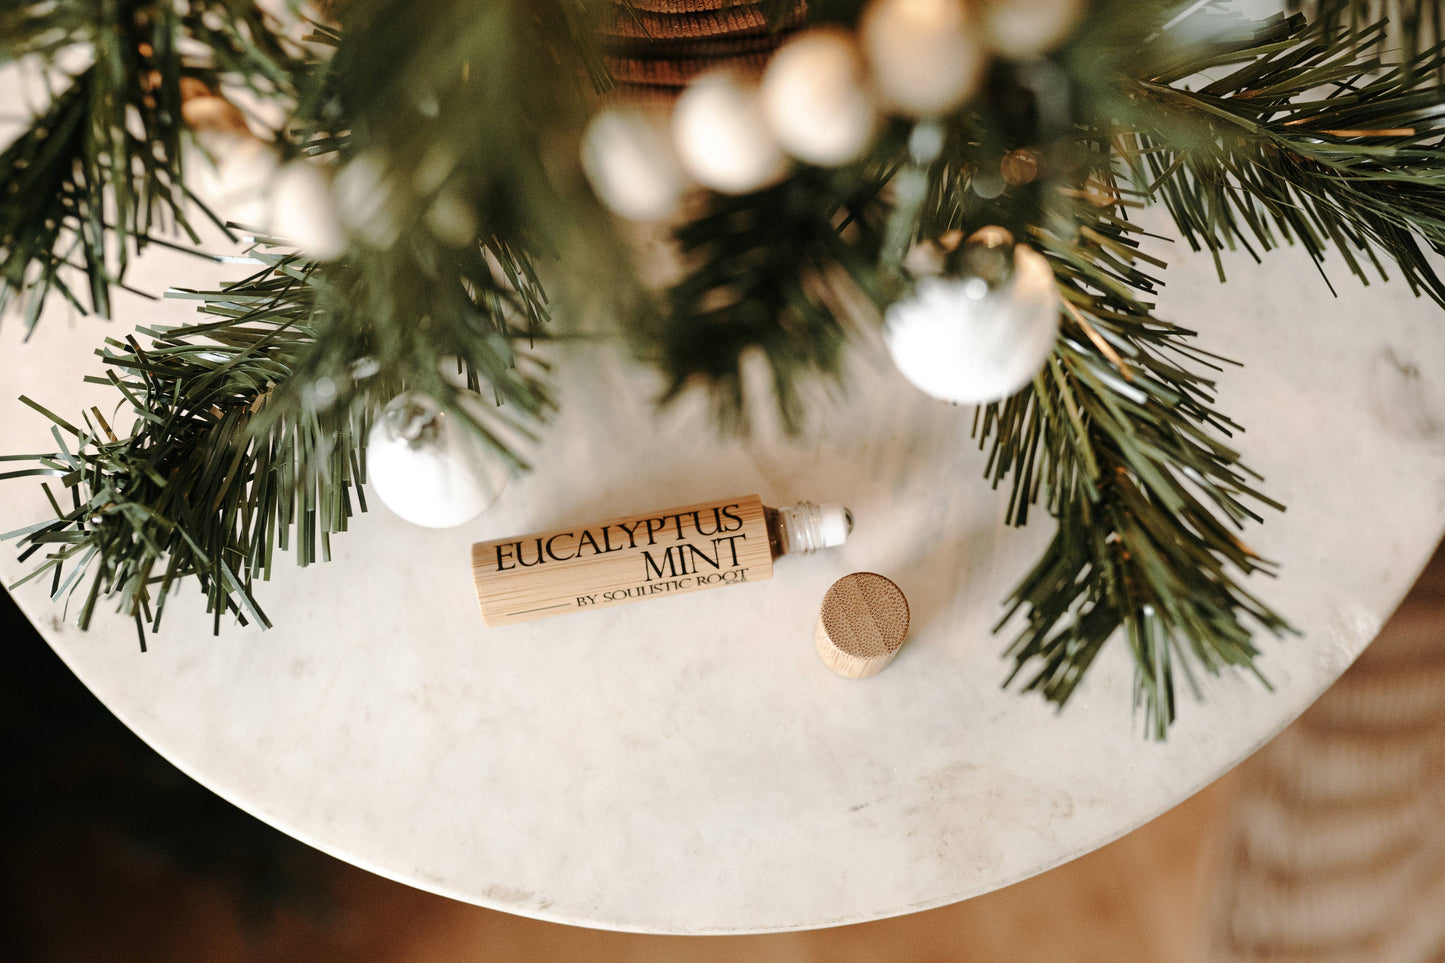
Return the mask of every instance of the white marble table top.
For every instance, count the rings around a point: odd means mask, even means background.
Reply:
[[[1245,538],[1283,566],[1281,578],[1252,584],[1303,629],[1303,637],[1266,642],[1261,665],[1276,691],[1236,674],[1207,682],[1205,703],[1182,699],[1182,719],[1165,745],[1146,742],[1130,709],[1131,670],[1124,652],[1112,646],[1064,712],[1002,688],[1004,637],[989,634],[1001,601],[1049,535],[1046,523],[1019,533],[1002,526],[1005,498],[981,483],[982,457],[967,437],[971,411],[926,400],[874,353],[857,351],[850,395],[820,409],[814,430],[800,440],[717,441],[697,404],[652,416],[653,376],[619,363],[559,355],[561,417],[533,452],[536,468],[475,523],[441,533],[410,527],[379,507],[334,541],[335,561],[301,570],[284,564],[259,598],[278,626],[269,633],[228,624],[213,638],[198,591],[178,597],[142,655],[131,623],[105,606],[87,635],[30,585],[16,595],[45,638],[119,718],[194,778],[273,825],[332,854],[408,884],[513,913],[608,929],[703,934],[812,928],[906,913],[982,894],[1086,852],[1162,813],[1237,763],[1305,708],[1362,650],[1409,586],[1445,527],[1445,316],[1399,286],[1362,288],[1333,264],[1341,297],[1333,300],[1304,258],[1287,252],[1258,267],[1230,258],[1231,285],[1219,286],[1208,262],[1180,252],[1160,313],[1202,328],[1204,346],[1247,363],[1222,375],[1221,406],[1249,428],[1239,444],[1287,509]],[[772,580],[498,629],[483,627],[470,586],[468,546],[475,541],[751,491],[774,505],[805,498],[849,504],[858,523],[847,547],[806,558],[783,558]],[[0,451],[49,449],[48,424],[11,400],[24,392],[66,416],[116,399],[80,379],[100,369],[90,350],[138,321],[181,320],[190,305],[129,300],[115,323],[52,312],[27,344],[14,318],[0,326]],[[886,672],[861,682],[832,675],[813,651],[812,627],[826,586],[856,569],[885,573],[906,591],[915,614],[911,640]],[[38,485],[14,480],[0,486],[0,530],[45,517]],[[132,280],[144,288],[207,283],[195,261],[149,256]],[[23,572],[11,544],[0,555],[7,585]]]

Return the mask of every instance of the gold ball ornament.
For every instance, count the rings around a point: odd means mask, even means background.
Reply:
[[[962,0],[872,0],[860,19],[860,35],[876,89],[885,102],[902,113],[916,117],[933,117],[946,114],[962,105],[976,89],[988,60]]]
[[[1021,148],[1009,152],[1002,157],[1000,163],[1000,175],[1006,184],[1013,186],[1021,186],[1033,182],[1040,174],[1041,162],[1038,152],[1028,148]]]

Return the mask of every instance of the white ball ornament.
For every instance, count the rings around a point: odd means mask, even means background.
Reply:
[[[980,404],[1004,399],[1028,384],[1046,362],[1057,340],[1060,310],[1053,273],[1044,257],[1021,243],[1013,249],[1011,277],[994,286],[980,276],[923,278],[912,296],[891,306],[885,314],[884,339],[896,366],[915,386],[933,397],[960,404]]]
[[[271,233],[294,244],[302,253],[321,261],[335,260],[346,251],[347,238],[339,219],[336,202],[333,197],[330,176],[313,162],[297,160],[287,164],[277,171],[270,185],[269,196],[270,209],[269,228]]]
[[[396,179],[389,176],[387,165],[379,154],[372,152],[355,157],[340,168],[335,176],[332,187],[342,225],[353,237],[377,249],[388,249],[400,237],[401,227],[395,212],[399,205],[396,195],[401,188]]]
[[[1084,12],[1085,0],[990,0],[984,8],[982,19],[988,45],[996,52],[1006,57],[1020,59],[1039,56],[1054,48],[1068,36]]]
[[[215,177],[212,187],[216,203],[227,219],[243,223],[264,223],[267,218],[268,196],[280,164],[276,149],[270,144],[255,138],[237,140],[217,156],[214,169]]]
[[[441,409],[437,402],[427,395],[414,392],[401,395],[388,404],[371,429],[367,442],[367,478],[373,491],[394,513],[413,524],[433,528],[455,527],[473,519],[494,502],[507,482],[508,474],[495,455],[488,450],[480,438]]]
[[[945,114],[962,105],[976,89],[988,58],[974,31],[963,0],[873,0],[860,19],[860,37],[871,68],[873,81],[882,99],[901,112],[916,117],[931,117]]]
[[[782,179],[788,171],[787,156],[769,129],[764,117],[756,87],[727,72],[713,72],[696,78],[678,98],[672,117],[673,142],[683,169],[703,186],[725,193],[741,194],[762,189]]]
[[[816,28],[805,31],[782,46],[771,58],[762,79],[760,89],[763,112],[771,134],[789,154],[805,162],[822,166],[842,165],[858,158],[868,147],[878,126],[878,113],[865,80],[861,58],[851,34],[838,28]]]
[[[582,138],[581,159],[583,169],[599,199],[621,217],[639,221],[657,221],[666,219],[673,213],[686,186],[686,178],[678,164],[665,114],[639,107],[612,107],[599,112],[589,123]]]
[[[475,209],[458,188],[446,187],[433,198],[424,215],[424,222],[435,238],[456,247],[466,247],[475,243],[480,231],[480,226]]]

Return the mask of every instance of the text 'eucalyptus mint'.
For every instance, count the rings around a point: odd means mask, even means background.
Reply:
[[[774,560],[785,553],[804,554],[843,544],[852,528],[852,517],[845,507],[804,502],[778,509],[765,507],[758,496],[751,495],[614,519],[608,521],[474,544],[472,551],[474,582],[484,622],[491,627],[654,597],[771,578]]]

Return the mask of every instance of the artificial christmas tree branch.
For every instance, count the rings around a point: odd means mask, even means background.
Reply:
[[[1011,651],[1023,684],[1062,705],[1116,630],[1132,649],[1148,730],[1161,736],[1174,716],[1178,675],[1253,664],[1252,627],[1283,633],[1289,626],[1243,588],[1244,575],[1269,567],[1241,543],[1236,527],[1270,504],[1226,442],[1234,423],[1214,410],[1209,356],[1187,331],[1152,314],[1161,261],[1142,251],[1130,208],[1162,201],[1191,246],[1212,252],[1300,242],[1317,261],[1333,250],[1358,274],[1396,262],[1410,284],[1445,302],[1445,288],[1425,256],[1445,241],[1440,92],[1423,79],[1442,69],[1441,51],[1425,43],[1439,4],[1410,5],[1404,60],[1385,63],[1383,21],[1359,17],[1355,0],[1326,0],[1322,22],[1278,18],[1257,31],[1199,29],[1211,5],[1099,0],[1065,46],[1026,55],[989,53],[969,97],[948,108],[892,112],[863,151],[826,168],[799,161],[734,194],[693,190],[676,237],[681,274],[660,293],[635,284],[618,230],[582,180],[579,145],[590,114],[614,98],[611,72],[621,44],[650,70],[708,47],[687,45],[691,3],[655,10],[563,0],[428,4],[424,15],[400,0],[352,0],[336,8],[336,24],[311,27],[304,56],[248,3],[26,5],[0,17],[0,56],[53,55],[67,43],[90,43],[96,62],[71,78],[5,156],[1,297],[25,296],[31,324],[48,290],[82,303],[65,280],[68,263],[88,273],[94,308],[160,222],[187,223],[180,159],[182,82],[243,86],[290,113],[267,157],[317,184],[313,221],[331,218],[332,249],[289,257],[262,243],[255,276],[197,297],[209,320],[177,329],[143,328],[153,343],[113,339],[105,353],[136,426],[119,438],[93,414],[78,427],[56,418],[58,446],[38,470],[63,474],[73,505],[26,534],[27,553],[56,548],[44,565],[61,595],[87,584],[81,620],[110,592],[141,620],[158,618],[176,578],[197,576],[212,608],[264,622],[250,587],[270,570],[275,550],[295,544],[304,563],[325,555],[327,535],[345,528],[363,466],[361,434],[376,407],[405,388],[434,394],[509,459],[515,434],[534,431],[552,408],[543,369],[524,348],[561,318],[624,336],[665,375],[668,399],[694,387],[709,392],[721,424],[748,424],[743,365],[760,354],[786,424],[804,420],[803,381],[839,378],[850,332],[919,289],[930,252],[946,276],[963,277],[957,242],[983,227],[1002,228],[1046,257],[1062,332],[1044,369],[1025,390],[980,410],[977,426],[994,484],[1010,483],[1009,521],[1021,525],[1039,507],[1059,524],[1053,544],[1010,601],[1026,622]],[[767,0],[719,35],[756,61],[801,19],[798,3]],[[810,20],[852,28],[869,2],[814,0]],[[463,403],[445,368],[502,407],[482,413]]]
[[[584,6],[555,0],[543,4],[502,0],[478,8],[468,4],[443,5],[418,18],[399,0],[354,0],[339,9],[340,30],[318,32],[335,53],[304,85],[289,135],[306,154],[335,164],[336,216],[352,236],[347,252],[327,265],[326,324],[316,350],[298,372],[302,383],[325,377],[340,385],[361,354],[399,380],[423,389],[449,355],[461,358],[474,376],[471,387],[512,406],[520,416],[536,418],[549,406],[537,383],[513,371],[509,339],[517,325],[535,339],[560,302],[565,315],[578,316],[592,303],[601,280],[619,304],[627,301],[626,260],[612,223],[589,198],[577,166],[547,154],[560,143],[572,150],[591,88],[584,74],[606,86]]]
[[[459,390],[433,361],[430,380],[403,385],[379,365],[354,366],[342,381],[305,380],[296,376],[323,348],[317,332],[328,328],[321,305],[334,293],[324,267],[259,250],[252,254],[265,267],[251,277],[215,292],[175,291],[171,296],[197,300],[209,319],[193,325],[139,329],[150,341],[108,339],[101,356],[112,371],[91,380],[114,386],[135,419],[130,432],[118,438],[98,409],[83,416],[81,427],[28,401],[54,421],[57,452],[33,458],[72,492],[68,510],[52,499],[57,518],[20,534],[25,557],[44,551],[43,563],[28,578],[50,572],[52,594],[63,598],[84,588],[78,619],[86,627],[100,597],[117,596],[124,611],[158,629],[170,593],[180,579],[196,578],[219,627],[223,611],[268,626],[252,590],[256,578],[270,578],[276,550],[292,550],[301,566],[329,556],[329,536],[345,530],[355,509],[364,510],[365,439],[375,409],[405,388],[422,388],[481,431],[504,455],[522,427],[507,415],[460,404]],[[513,398],[544,398],[535,382],[518,373],[511,348],[504,346],[506,372],[487,371],[492,387],[513,384]],[[503,364],[489,352],[500,334],[492,338],[463,338],[465,376],[475,385],[479,377],[470,363]],[[384,331],[361,336],[364,344],[383,350]]]
[[[1242,522],[1259,519],[1251,504],[1281,508],[1260,493],[1235,452],[1220,438],[1235,426],[1212,409],[1212,384],[1199,370],[1213,362],[1190,343],[1193,333],[1157,319],[1137,296],[1152,293],[1156,281],[1131,263],[1132,242],[1116,217],[1098,222],[1073,241],[1042,233],[1038,240],[1054,264],[1068,318],[1054,358],[1026,393],[982,411],[978,434],[994,444],[989,463],[995,483],[1013,473],[1012,518],[1021,523],[1031,501],[1042,501],[1058,522],[1057,534],[1037,565],[1015,590],[1006,619],[1021,610],[1027,621],[1011,648],[1016,676],[1060,706],[1068,699],[1105,642],[1122,628],[1136,668],[1136,694],[1148,732],[1161,739],[1175,718],[1176,669],[1193,683],[1195,667],[1214,674],[1225,665],[1252,668],[1256,650],[1245,617],[1276,635],[1289,630],[1287,623],[1242,587],[1241,577],[1270,567],[1243,544],[1235,530]]]
[[[47,295],[54,291],[80,309],[110,315],[110,287],[120,284],[131,259],[159,236],[179,230],[198,243],[189,211],[216,219],[185,187],[182,148],[182,80],[189,79],[215,83],[222,76],[273,96],[286,96],[300,66],[277,36],[275,22],[248,2],[196,2],[179,11],[173,4],[130,0],[120,3],[26,3],[10,10],[0,21],[0,65],[26,56],[52,58],[71,45],[86,44],[94,62],[72,75],[45,68],[45,80],[60,83],[51,101],[0,158],[0,311],[17,298],[28,327],[35,325]],[[89,303],[82,304],[67,276],[75,270],[85,275]],[[202,59],[183,53],[189,40],[208,53]]]
[[[59,451],[43,459],[71,491],[71,508],[63,511],[52,498],[58,518],[22,537],[26,555],[47,550],[44,562],[32,576],[52,571],[52,595],[67,596],[91,576],[77,620],[87,626],[100,596],[118,595],[125,611],[158,627],[170,592],[181,578],[197,578],[217,619],[227,610],[263,625],[269,624],[251,592],[254,577],[271,572],[273,548],[288,547],[294,526],[300,564],[326,556],[328,535],[344,529],[351,512],[351,491],[361,475],[355,445],[365,424],[332,409],[256,431],[255,424],[278,381],[284,381],[315,335],[295,319],[306,314],[305,277],[283,261],[273,276],[215,304],[217,312],[234,318],[175,330],[150,330],[154,343],[144,348],[133,338],[109,340],[102,356],[112,370],[106,375],[136,416],[133,430],[117,438],[96,414],[79,428],[52,414]],[[324,463],[327,484],[321,493],[310,482]]]
[[[1117,139],[1140,187],[1163,202],[1192,248],[1215,254],[1239,244],[1257,258],[1256,244],[1266,251],[1283,243],[1298,243],[1319,263],[1330,249],[1339,253],[1354,274],[1367,281],[1366,266],[1387,277],[1380,254],[1397,264],[1408,284],[1445,305],[1445,286],[1424,251],[1445,251],[1445,132],[1434,75],[1445,63],[1445,46],[1431,47],[1405,65],[1384,63],[1372,51],[1386,29],[1382,20],[1357,28],[1324,29],[1297,17],[1273,23],[1254,37],[1200,61],[1177,63],[1125,84],[1122,114],[1139,127]],[[1235,69],[1193,91],[1179,82],[1207,67]]]
[[[749,352],[758,351],[769,367],[775,405],[787,427],[797,429],[806,415],[796,389],[806,378],[837,378],[848,333],[850,302],[874,303],[878,297],[875,263],[881,242],[878,195],[885,179],[864,170],[834,172],[805,169],[775,188],[738,197],[713,196],[710,208],[676,233],[686,275],[668,289],[665,310],[643,317],[633,333],[642,355],[657,364],[669,379],[664,402],[695,386],[709,392],[719,424],[746,429],[749,417],[742,367]]]
[[[1289,0],[1288,9],[1302,12],[1328,32],[1343,26],[1357,27],[1380,20],[1388,20],[1397,37],[1400,50],[1404,53],[1407,73],[1434,72],[1438,80],[1441,75],[1442,66],[1427,67],[1414,61],[1424,42],[1445,40],[1445,14],[1438,0]],[[1381,37],[1379,46],[1391,44],[1390,38]]]
[[[271,410],[295,418],[316,405],[315,387],[322,384],[328,403],[348,407],[360,398],[373,405],[392,396],[379,396],[358,370],[383,372],[387,384],[424,392],[455,410],[451,372],[460,373],[467,389],[488,397],[520,426],[537,424],[553,407],[540,366],[526,355],[525,344],[543,337],[549,309],[528,257],[497,238],[465,248],[445,249],[399,244],[365,257],[306,268],[308,303],[294,305],[292,320],[314,333],[309,349],[297,355],[285,381],[279,380]],[[206,297],[205,311],[218,314],[228,295],[247,294],[255,281]],[[486,439],[500,457],[521,467],[514,450],[498,436],[487,432]],[[399,323],[395,313],[404,305],[411,309],[406,324]]]
[[[35,123],[0,156],[0,198],[0,310],[18,298],[27,328],[35,326],[47,295],[53,290],[79,308],[110,316],[110,286],[119,283],[131,258],[149,242],[153,231],[168,231],[167,218],[196,242],[200,239],[189,223],[186,206],[193,200],[182,183],[178,128],[180,96],[177,76],[144,85],[133,75],[121,90],[114,89],[114,77],[99,64],[78,74]],[[77,268],[87,277],[89,303],[83,306],[65,276]],[[128,107],[135,107],[145,133],[138,137],[126,126]],[[141,172],[130,172],[132,157]]]

